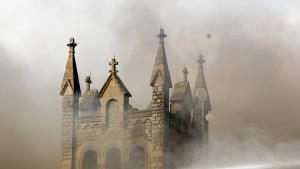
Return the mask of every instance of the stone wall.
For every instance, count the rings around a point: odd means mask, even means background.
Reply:
[[[153,144],[152,155],[153,153],[151,167],[153,169],[159,169],[168,168],[168,157],[169,143],[168,145],[169,137],[169,89],[168,89],[164,86],[154,86],[153,88],[152,99],[152,119],[151,117],[152,125],[152,146]]]
[[[75,96],[63,96],[62,99],[62,130],[62,141],[61,146],[62,144],[61,155],[62,155],[60,168],[63,169],[72,169],[73,154],[74,146],[74,142],[73,138],[74,134],[74,123],[73,118],[74,120],[74,115],[78,115],[78,107],[79,97]]]
[[[95,117],[85,117],[76,117],[74,122],[75,124],[75,145],[74,145],[76,153],[75,168],[76,169],[81,169],[82,154],[89,149],[93,149],[97,152],[99,157],[98,162],[99,167],[105,167],[105,152],[111,147],[116,147],[121,150],[122,156],[122,169],[128,168],[128,164],[129,158],[128,152],[132,146],[136,144],[144,147],[146,154],[146,165],[148,169],[152,159],[151,158],[152,142],[151,144],[152,136],[152,122],[150,121],[150,117],[151,113],[145,111],[143,112],[127,113],[131,115],[126,115],[126,124],[122,123],[119,123],[115,120],[113,124],[106,126],[101,126],[101,120],[99,116]]]

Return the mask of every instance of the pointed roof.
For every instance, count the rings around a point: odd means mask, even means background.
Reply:
[[[152,74],[150,84],[150,86],[155,86],[155,83],[157,82],[159,75],[162,79],[161,83],[158,84],[160,85],[167,85],[167,87],[172,88],[172,84],[168,66],[167,61],[164,45],[164,43],[163,39],[168,36],[164,33],[164,31],[162,27],[160,30],[160,34],[156,36],[160,39],[159,44],[159,45],[156,57]]]
[[[79,109],[82,110],[91,110],[95,104],[95,106],[100,106],[100,101],[98,97],[97,98],[98,94],[98,90],[97,89],[93,89],[89,91],[85,91],[82,98],[80,103],[79,105]]]
[[[198,66],[198,70],[195,86],[193,94],[194,97],[197,93],[197,90],[200,88],[204,88],[207,92],[208,93],[208,91],[205,78],[203,67],[203,63],[207,62],[204,60],[202,55],[200,53],[199,57],[199,61],[198,59],[197,61],[199,65]],[[212,110],[211,109],[209,94],[207,98],[207,99],[204,103],[204,108],[208,111]],[[199,109],[202,105],[201,104],[197,104]]]
[[[182,82],[177,82],[175,85],[170,98],[170,101],[179,101],[183,100],[186,92],[189,92],[191,96],[191,91],[189,82],[187,81],[180,81]]]
[[[177,82],[175,85],[170,98],[171,101],[176,101],[183,100],[186,92],[188,92],[191,97],[192,97],[192,95],[190,85],[187,79],[187,76],[188,72],[187,67],[184,66],[182,73],[183,73],[183,81]]]
[[[98,96],[101,98],[105,92],[109,85],[112,80],[115,79],[120,85],[121,90],[123,91],[124,95],[126,95],[130,97],[132,96],[120,78],[117,74],[118,71],[116,69],[116,65],[118,65],[118,63],[115,59],[114,57],[112,60],[113,61],[108,64],[111,66],[112,66],[112,70],[108,71],[110,72],[110,74],[100,91]]]
[[[69,45],[69,55],[63,79],[61,86],[60,95],[64,96],[66,91],[68,87],[68,85],[71,89],[71,93],[68,93],[72,95],[77,95],[81,96],[81,91],[80,87],[79,80],[76,63],[75,58],[75,48],[77,45],[75,42],[74,38],[71,37],[70,39],[70,43],[67,44],[68,47]]]
[[[126,95],[130,97],[132,96],[129,91],[125,86],[124,84],[118,75],[116,74],[111,73],[109,77],[107,79],[105,83],[101,89],[98,96],[101,98],[105,92],[108,87],[110,83],[113,79],[116,79],[117,81],[120,85],[122,92],[123,90],[124,95]]]

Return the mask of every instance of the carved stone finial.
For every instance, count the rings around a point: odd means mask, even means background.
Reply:
[[[113,73],[114,73],[114,74],[118,72],[116,69],[116,65],[118,65],[118,63],[114,57],[112,60],[112,62],[109,62],[110,67],[111,65],[111,70],[108,72]]]
[[[90,91],[90,84],[92,83],[91,78],[90,76],[87,76],[85,80],[86,84],[86,91]]]
[[[72,36],[70,39],[70,42],[66,45],[70,47],[70,50],[74,50],[74,49],[77,45],[77,43],[76,43],[74,38]]]
[[[164,38],[168,36],[165,34],[164,35],[164,30],[162,27],[160,30],[160,34],[157,35],[157,37],[161,40],[158,42],[163,43],[164,43]]]
[[[197,61],[199,64],[199,68],[203,67],[203,63],[207,62],[204,60],[202,55],[200,53],[199,58]]]

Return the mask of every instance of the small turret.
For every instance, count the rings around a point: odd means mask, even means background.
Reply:
[[[87,76],[85,80],[86,84],[86,90],[83,94],[82,98],[79,105],[80,115],[78,116],[95,116],[99,115],[98,113],[98,109],[99,109],[101,105],[100,100],[98,96],[98,90],[96,89],[90,89],[90,84],[92,83],[91,78],[91,76]]]
[[[193,104],[193,99],[191,90],[190,85],[187,79],[187,76],[188,72],[187,67],[184,67],[183,71],[183,81],[177,82],[175,85],[170,98],[171,106],[171,114],[176,117],[180,116],[180,124],[174,124],[181,127],[179,127],[184,136],[182,137],[185,137],[191,133],[191,111]]]

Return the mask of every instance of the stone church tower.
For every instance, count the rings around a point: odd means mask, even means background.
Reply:
[[[126,87],[119,76],[116,67],[118,63],[114,57],[110,63],[111,69],[107,79],[100,91],[96,89],[90,89],[91,80],[89,75],[85,80],[86,84],[86,89],[83,94],[81,92],[75,58],[75,50],[76,44],[74,38],[71,38],[67,46],[69,47],[69,55],[63,80],[61,87],[60,94],[62,97],[62,144],[61,151],[62,155],[60,169],[161,169],[178,168],[180,164],[185,164],[182,160],[187,152],[179,150],[182,146],[191,142],[198,142],[197,146],[202,146],[208,142],[208,123],[205,119],[205,117],[211,109],[209,98],[203,100],[203,89],[207,93],[207,89],[203,69],[204,58],[200,57],[198,61],[199,69],[193,95],[187,77],[188,71],[185,66],[183,70],[183,80],[176,83],[170,97],[170,90],[172,86],[171,78],[168,66],[164,43],[165,34],[162,28],[158,36],[159,40],[159,44],[150,82],[152,89],[152,101],[146,110],[139,110],[131,106],[129,100],[132,95]]]

